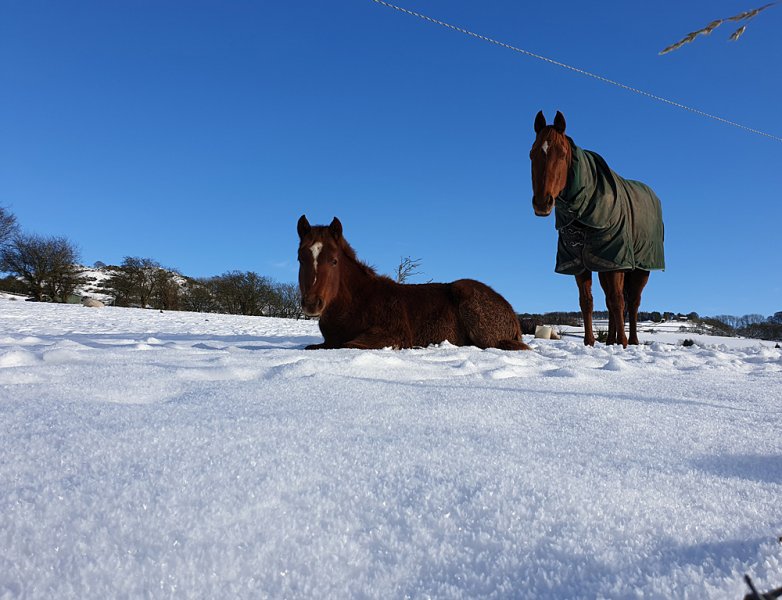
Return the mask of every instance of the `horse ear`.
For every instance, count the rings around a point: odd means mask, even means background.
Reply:
[[[544,115],[542,111],[539,111],[536,116],[534,123],[534,130],[536,134],[540,132],[546,125],[546,120]]]
[[[341,239],[343,230],[342,225],[338,218],[334,217],[330,225],[329,226],[329,230],[334,238],[337,240]]]
[[[305,215],[302,215],[298,221],[297,226],[298,236],[302,239],[311,231],[311,227]]]
[[[555,130],[562,134],[564,134],[566,127],[566,123],[565,119],[563,115],[560,111],[557,111],[554,121],[554,126]]]

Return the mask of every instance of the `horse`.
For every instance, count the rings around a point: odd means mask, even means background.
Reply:
[[[609,317],[607,344],[638,345],[637,317],[643,291],[649,279],[650,271],[664,269],[664,229],[661,204],[653,190],[641,182],[624,179],[611,170],[603,158],[595,152],[581,149],[565,134],[566,124],[564,116],[558,111],[552,125],[548,125],[541,110],[534,120],[535,141],[530,151],[533,194],[532,202],[535,215],[546,218],[554,209],[558,243],[555,272],[574,275],[579,291],[579,301],[585,327],[584,344],[592,347],[596,341],[592,331],[592,273],[596,271],[605,294]],[[625,306],[629,315],[629,338],[625,335],[624,318]]]
[[[299,275],[302,309],[306,316],[317,317],[324,342],[307,346],[306,349],[329,349],[346,348],[367,349],[424,347],[446,341],[457,346],[473,345],[483,349],[526,350],[530,348],[523,342],[519,321],[511,306],[503,297],[488,286],[475,280],[464,279],[448,283],[401,284],[381,275],[360,260],[344,236],[341,222],[335,216],[329,226],[312,226],[303,214],[297,222]]]

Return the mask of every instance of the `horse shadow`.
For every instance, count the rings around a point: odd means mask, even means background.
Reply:
[[[699,469],[721,477],[732,478],[739,478],[751,481],[763,483],[782,484],[782,456],[778,455],[743,454],[733,455],[706,456],[693,460],[693,466]]]
[[[308,345],[321,340],[320,336],[314,335],[253,335],[247,334],[223,335],[176,333],[141,331],[116,333],[71,333],[64,335],[37,335],[44,345],[49,345],[66,339],[90,349],[118,349],[137,346],[138,344],[149,343],[150,337],[155,340],[151,345],[164,347],[179,346],[210,351],[218,351],[234,348],[251,351],[270,350],[302,350]]]
[[[729,577],[735,567],[735,563],[752,564],[757,560],[760,549],[769,542],[769,538],[755,537],[746,539],[732,539],[685,544],[669,538],[663,538],[642,555],[635,555],[629,562],[633,567],[608,563],[581,555],[568,556],[565,552],[554,553],[553,559],[565,564],[575,564],[574,574],[569,573],[547,589],[540,586],[538,598],[542,595],[553,597],[595,597],[604,593],[599,582],[604,582],[614,589],[623,588],[627,594],[631,588],[638,594],[648,587],[650,580],[671,578],[673,574],[690,568],[703,571],[704,579],[709,579],[714,583]],[[736,576],[733,585],[726,583],[726,590],[733,587],[742,594],[746,587],[740,576]],[[538,548],[537,552],[545,556],[553,552],[549,549]],[[588,579],[582,578],[578,572],[591,574]]]

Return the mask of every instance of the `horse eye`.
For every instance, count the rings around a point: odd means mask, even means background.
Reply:
[[[337,260],[335,257],[331,262],[332,266],[336,266],[338,261]]]

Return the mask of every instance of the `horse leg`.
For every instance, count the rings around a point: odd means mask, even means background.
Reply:
[[[592,272],[588,271],[584,272],[575,276],[576,281],[579,291],[579,300],[584,326],[584,344],[588,346],[594,346],[595,340],[592,327],[593,299],[592,292]]]
[[[386,327],[376,326],[368,329],[359,334],[352,339],[342,344],[339,348],[368,349],[381,349],[390,347],[396,349],[412,347],[412,341],[409,335],[405,335],[401,330],[393,331]]]
[[[374,330],[371,329],[358,335],[351,340],[344,343],[340,348],[355,348],[359,350],[381,350],[384,348],[392,348],[395,350],[402,348],[410,348],[413,344],[405,343],[399,339],[399,336],[391,335],[387,332]]]
[[[322,343],[307,345],[304,350],[315,350],[328,348],[325,342]]]
[[[625,348],[628,343],[624,329],[624,283],[625,275],[624,271],[599,272],[599,279],[605,294],[607,307],[609,315],[609,326],[608,337],[606,343],[608,345],[619,343]]]
[[[647,283],[650,275],[649,271],[637,269],[628,273],[625,279],[625,296],[627,304],[629,316],[629,345],[638,345],[637,326],[638,311],[641,303],[641,298],[643,290]]]

